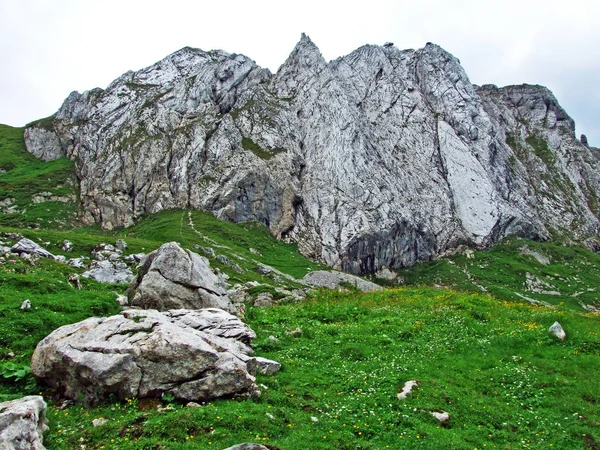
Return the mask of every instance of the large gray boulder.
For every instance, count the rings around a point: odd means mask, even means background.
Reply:
[[[43,441],[43,433],[48,429],[46,415],[46,404],[41,396],[28,396],[16,400],[0,403],[0,450],[44,450]]]
[[[92,318],[57,329],[38,344],[32,358],[31,367],[32,372],[63,393],[66,398],[76,399],[82,397],[91,403],[112,393],[120,399],[136,397],[160,397],[164,392],[184,401],[203,401],[220,397],[250,395],[258,392],[254,376],[258,366],[247,343],[256,336],[251,329],[233,316],[222,310],[210,309],[195,311],[176,310],[162,313],[155,310],[129,310],[107,318]]]
[[[214,307],[234,312],[235,309],[229,299],[224,281],[211,270],[210,265],[207,259],[189,250],[183,249],[177,242],[170,242],[162,245],[159,249],[149,254],[142,263],[137,276],[132,282],[126,292],[130,305],[148,309],[166,310],[173,309],[196,309]]]

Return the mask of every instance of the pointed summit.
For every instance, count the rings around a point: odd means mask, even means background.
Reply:
[[[300,87],[309,79],[322,70],[327,64],[319,49],[305,33],[302,33],[300,41],[296,45],[284,64],[280,67],[273,81],[272,86],[277,93],[281,96],[287,97],[295,95]]]

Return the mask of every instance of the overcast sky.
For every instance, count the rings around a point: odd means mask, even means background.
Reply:
[[[124,72],[142,68],[185,46],[242,53],[274,72],[284,62],[303,32],[308,34],[327,60],[342,56],[365,44],[383,44],[391,40],[399,49],[421,48],[428,42],[436,43],[459,58],[473,83],[499,85],[530,83],[548,86],[577,124],[577,134],[586,133],[591,145],[600,146],[600,86],[597,79],[600,72],[600,1],[596,0],[388,0],[346,1],[304,0],[295,2],[250,0],[173,0],[158,2],[150,0],[0,0],[0,123],[18,126],[54,113],[71,91],[104,87]]]

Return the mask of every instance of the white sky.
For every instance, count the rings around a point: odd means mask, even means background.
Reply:
[[[18,126],[54,113],[71,91],[105,87],[122,73],[150,65],[186,45],[206,50],[217,49],[244,54],[274,72],[284,62],[303,32],[308,34],[327,60],[342,56],[365,44],[383,44],[391,40],[399,49],[423,47],[428,41],[438,44],[459,58],[473,83],[503,85],[527,83],[545,85],[553,91],[561,104],[576,121],[578,134],[585,133],[592,145],[600,146],[600,129],[597,118],[600,112],[600,86],[596,78],[600,71],[600,1],[596,0],[389,0],[344,1],[306,0],[295,2],[261,0],[172,0],[160,2],[149,0],[0,0],[0,123]]]

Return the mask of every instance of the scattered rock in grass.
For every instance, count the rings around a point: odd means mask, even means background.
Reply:
[[[187,408],[199,408],[202,406],[199,403],[195,402],[188,402],[186,405]]]
[[[55,255],[54,259],[59,262],[65,264],[67,260],[65,256],[63,255]],[[31,255],[32,259],[31,261],[34,265],[35,261],[33,259],[34,256],[37,256],[35,255]]]
[[[261,307],[270,306],[274,304],[274,298],[272,294],[268,292],[262,292],[257,295],[257,296],[252,302],[253,305],[257,307]]]
[[[524,246],[521,250],[521,254],[526,256],[530,256],[534,258],[539,264],[544,265],[549,265],[551,262],[550,258],[544,255],[539,252],[532,250],[531,250],[526,246]]]
[[[36,348],[31,361],[32,373],[41,378],[68,398],[82,398],[92,403],[111,394],[120,399],[130,398],[157,397],[167,394],[184,401],[203,401],[221,397],[260,395],[253,374],[259,365],[252,355],[253,351],[247,344],[256,334],[245,324],[226,312],[212,308],[207,310],[175,310],[162,313],[155,310],[129,310],[107,318],[90,318],[78,323],[61,327],[42,340]]]
[[[123,263],[114,263],[108,260],[103,260],[101,261],[93,261],[89,270],[83,273],[82,277],[87,278],[91,278],[99,282],[111,284],[131,282],[134,278],[132,271]]]
[[[36,243],[26,238],[22,238],[11,248],[12,252],[19,254],[37,254],[46,258],[55,259],[55,256],[51,253]]]
[[[292,330],[287,330],[285,334],[290,335],[294,337],[301,337],[303,334],[303,332],[301,328],[297,327],[296,329]]]
[[[526,271],[526,279],[524,284],[527,290],[531,292],[536,293],[547,295],[555,295],[553,296],[562,295],[556,289],[556,288],[545,281],[534,275]]]
[[[448,422],[450,420],[450,416],[448,412],[441,410],[437,410],[435,411],[431,411],[430,414],[442,423]]]
[[[600,313],[600,303],[598,302],[593,302],[589,304],[585,304],[581,302],[578,304],[584,309],[587,311],[595,313]]]
[[[389,281],[393,281],[398,277],[397,273],[392,271],[386,267],[384,265],[380,270],[375,273],[375,277],[378,278]]]
[[[208,256],[215,258],[216,255],[214,249],[210,247],[199,247],[200,251],[201,251]]]
[[[404,399],[412,392],[414,388],[420,385],[420,382],[417,380],[411,380],[406,382],[405,382],[404,386],[398,391],[397,397],[400,401]]]
[[[267,415],[265,416],[271,420],[274,420],[275,418],[272,414],[268,413],[264,414]]]
[[[97,427],[102,426],[109,422],[109,420],[104,418],[98,418],[92,420],[92,425],[93,427]]]
[[[131,283],[126,292],[130,305],[148,309],[168,310],[181,308],[192,309],[215,307],[234,312],[235,308],[228,296],[225,283],[221,276],[214,274],[207,259],[191,251],[184,249],[175,242],[164,244],[158,249],[148,254],[139,268],[138,275]]]
[[[326,287],[332,289],[346,288],[346,287],[350,286],[364,292],[371,292],[384,289],[382,287],[374,283],[365,280],[359,277],[345,273],[333,271],[326,271],[320,270],[308,273],[303,280],[304,283],[312,286],[321,287]]]
[[[228,448],[224,449],[225,450],[269,450],[269,448],[259,444],[248,443],[244,443],[242,444],[238,444]],[[271,446],[271,450],[275,448]]]
[[[72,258],[67,261],[67,264],[73,267],[78,268],[83,268],[83,269],[87,268],[84,257],[80,257],[76,258]]]
[[[217,261],[222,264],[226,266],[230,266],[230,262],[228,258],[224,255],[217,255],[216,258]]]
[[[62,250],[66,252],[71,252],[73,249],[73,243],[67,240],[65,240],[63,241]]]
[[[31,303],[29,299],[27,299],[23,301],[20,307],[21,310],[31,309]]]
[[[243,270],[241,266],[240,266],[236,263],[232,263],[231,266],[232,270],[233,270],[237,273],[243,273]]]
[[[269,275],[273,270],[272,268],[265,266],[261,266],[263,265],[259,266],[256,269],[257,272],[263,275]]]
[[[275,336],[271,335],[266,339],[269,341],[275,343],[279,343],[280,341]]]
[[[267,375],[273,375],[277,373],[281,368],[281,364],[278,362],[270,360],[260,357],[255,357],[257,364],[258,371],[262,374]]]
[[[261,255],[261,253],[257,250],[251,247],[250,246],[249,251],[252,253],[256,255]]]
[[[550,336],[554,336],[559,339],[563,341],[566,337],[566,334],[560,323],[556,321],[551,327],[550,325],[549,332],[548,330]]]
[[[118,239],[115,244],[115,248],[122,251],[126,250],[128,247],[127,243],[122,239]]]
[[[316,422],[315,423],[319,422],[318,418],[313,416],[311,418],[312,422]]]
[[[43,441],[43,433],[48,430],[46,415],[46,410],[47,406],[42,396],[27,396],[16,400],[0,403],[0,449],[29,450],[44,450]]]
[[[67,276],[67,280],[77,289],[81,289],[80,279],[78,274],[70,274]]]

